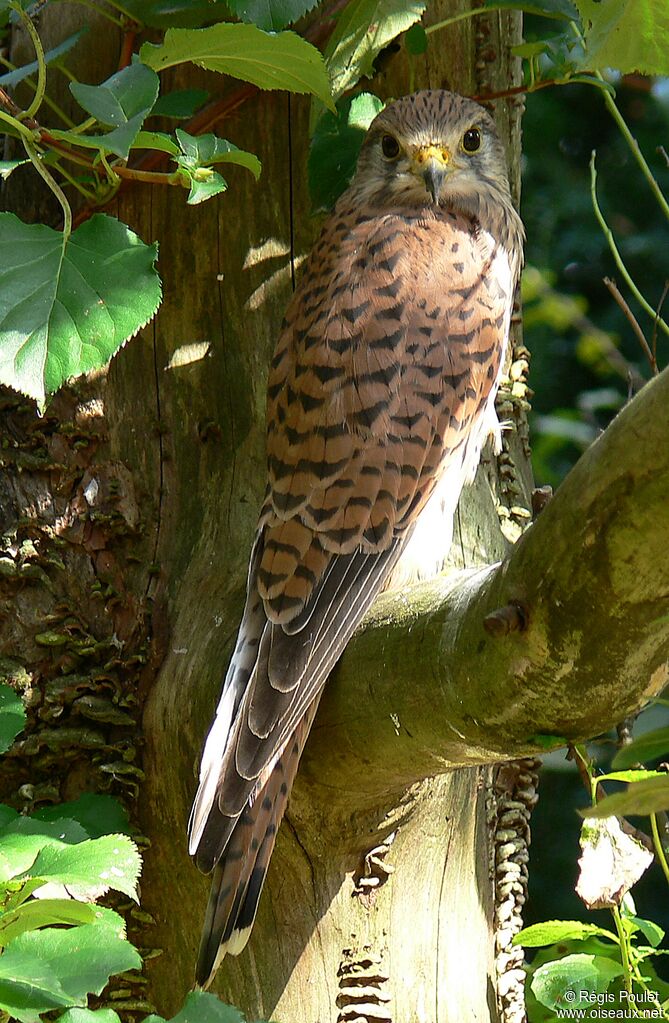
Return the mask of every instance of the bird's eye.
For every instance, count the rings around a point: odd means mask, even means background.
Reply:
[[[465,152],[470,153],[475,153],[480,149],[481,143],[481,135],[479,129],[475,127],[472,127],[465,132],[462,139],[462,147]]]
[[[398,158],[400,151],[400,147],[396,138],[391,135],[387,134],[382,137],[381,147],[383,154],[387,159],[392,160]]]

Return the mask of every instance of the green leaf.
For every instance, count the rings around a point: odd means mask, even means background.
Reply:
[[[84,27],[69,36],[55,47],[45,52],[44,59],[47,65],[56,62],[74,47],[81,37],[88,31],[88,27]],[[20,82],[26,78],[37,73],[39,66],[37,60],[17,68],[0,76],[0,87],[5,89],[14,87]]]
[[[203,68],[220,72],[252,83],[262,89],[284,89],[292,92],[313,94],[332,108],[332,101],[328,77],[322,57],[318,50],[293,32],[266,33],[252,25],[240,24],[219,24],[208,28],[196,30],[172,29],[167,31],[163,43],[159,45],[145,43],[141,48],[140,57],[150,67],[157,71],[189,61]]]
[[[86,1008],[77,1008],[69,1009],[58,1018],[58,1023],[120,1023],[119,1017],[115,1011],[111,1009],[101,1009],[93,1010]]]
[[[623,923],[626,927],[631,924],[631,931],[640,931],[653,948],[657,948],[663,940],[665,933],[663,929],[656,923],[631,914],[623,916]]]
[[[630,783],[647,780],[651,778],[667,777],[666,772],[651,771],[643,769],[631,770],[618,771],[610,772],[600,776],[598,775],[596,779],[598,783],[609,781],[617,781]]]
[[[405,44],[409,53],[416,56],[424,54],[427,50],[428,41],[426,32],[424,27],[421,23],[416,23],[408,30],[405,36]]]
[[[0,753],[4,753],[12,744],[16,736],[21,732],[25,725],[26,717],[22,701],[15,691],[10,686],[3,684],[0,687]]]
[[[549,44],[545,41],[532,42],[515,45],[511,47],[513,55],[521,58],[528,59],[538,56],[549,51]]]
[[[19,160],[8,160],[6,161],[0,160],[0,178],[4,180],[8,178],[11,173],[18,167],[30,162],[29,160],[25,159]]]
[[[199,174],[206,173],[207,177],[189,175],[189,182],[190,188],[187,203],[191,205],[197,205],[221,193],[227,189],[227,183],[223,177],[216,172],[205,169]]]
[[[31,815],[33,820],[58,821],[63,818],[76,821],[85,829],[88,838],[96,838],[105,835],[122,833],[129,834],[130,830],[127,812],[117,800],[111,796],[92,793],[84,793],[75,800],[39,809]]]
[[[10,947],[0,957],[0,1008],[12,1017],[25,1023],[38,1023],[40,1012],[75,1004],[75,999],[68,995],[61,984],[57,973],[49,963],[35,959],[34,955],[28,954],[15,947]]]
[[[234,15],[242,21],[252,23],[263,30],[276,31],[284,28],[297,20],[316,6],[319,0],[227,0],[227,5]]]
[[[592,995],[604,993],[615,976],[621,976],[624,972],[621,965],[608,958],[587,954],[577,953],[546,964],[538,968],[534,974],[531,983],[531,990],[539,1002],[553,1010],[588,1008],[592,1005]]]
[[[95,888],[102,886],[122,892],[137,900],[136,886],[142,862],[135,844],[125,835],[109,835],[100,838],[88,840],[73,846],[48,845],[42,848],[30,870],[30,877],[61,884]]]
[[[171,1019],[170,1023],[247,1023],[238,1009],[224,1003],[214,995],[200,991],[188,993],[181,1010]],[[142,1023],[166,1023],[165,1019],[157,1015],[149,1015]]]
[[[630,744],[623,747],[617,752],[612,762],[613,768],[617,770],[624,769],[638,763],[644,763],[665,756],[669,756],[669,726],[645,733],[634,739]]]
[[[584,70],[603,70],[610,67],[624,73],[638,72],[648,75],[669,75],[669,9],[665,0],[575,0],[585,31],[585,50],[579,66]]]
[[[539,947],[575,939],[580,940],[595,935],[613,937],[611,933],[593,924],[570,920],[566,921],[560,920],[556,921],[548,921],[528,926],[519,932],[513,939],[513,944],[528,947]]]
[[[330,209],[347,186],[354,173],[360,148],[369,124],[384,106],[383,101],[370,93],[361,93],[353,98],[340,101],[337,105],[336,113],[325,112],[318,121],[311,142],[308,164],[309,187],[314,210]]]
[[[94,922],[96,913],[93,906],[70,899],[32,899],[13,910],[0,914],[0,946],[6,946],[26,930],[33,930],[56,924],[61,925],[80,925]]]
[[[486,0],[483,6],[488,9],[495,10],[514,9],[546,17],[567,20],[578,20],[578,12],[572,0]]]
[[[228,185],[223,177],[212,169],[208,164],[225,162],[237,164],[251,171],[257,179],[261,169],[261,163],[255,155],[239,149],[232,144],[211,134],[193,136],[178,128],[176,134],[181,152],[176,158],[182,179],[190,188],[187,202],[192,205],[201,203],[226,190]]]
[[[153,107],[152,116],[161,116],[179,119],[186,119],[192,117],[196,110],[200,108],[208,99],[210,95],[208,91],[201,89],[185,89],[173,91],[159,97]]]
[[[26,225],[11,213],[0,214],[0,381],[36,399],[43,408],[46,396],[59,388],[67,379],[101,366],[154,315],[160,301],[161,284],[153,265],[157,255],[157,245],[146,246],[127,226],[102,214],[96,214],[74,231],[69,239],[43,224]]]
[[[158,96],[159,82],[158,76],[143,63],[137,62],[119,71],[97,87],[75,82],[70,83],[70,90],[81,107],[103,125],[116,128],[125,126],[130,119],[142,113],[146,114],[153,106]]]
[[[167,153],[172,156],[176,156],[180,154],[180,149],[171,136],[161,132],[151,132],[142,130],[137,135],[132,145],[131,149],[153,149]]]
[[[211,133],[199,136],[192,136],[177,127],[176,136],[184,158],[177,161],[180,165],[195,168],[215,163],[225,162],[240,165],[251,171],[257,180],[261,171],[261,164],[258,158],[253,154],[240,149],[226,140],[219,138]]]
[[[2,827],[0,834],[2,844],[10,836],[14,835],[25,836],[33,836],[60,844],[71,845],[87,840],[89,836],[79,822],[69,818],[60,817],[54,820],[41,820],[36,816],[28,816],[18,815]]]
[[[337,99],[363,76],[372,77],[374,72],[373,64],[377,54],[398,35],[420,19],[426,7],[426,0],[351,0],[340,15],[335,29],[325,49],[325,60],[330,76],[333,97]]]
[[[3,827],[0,836],[0,882],[5,882],[20,875],[24,875],[30,868],[41,850],[47,846],[68,847],[86,840],[87,836],[83,828],[75,821],[40,822],[24,817],[18,817]]]
[[[137,62],[118,72],[99,86],[92,86],[74,82],[70,84],[70,89],[80,106],[95,118],[100,124],[112,127],[113,131],[104,135],[100,144],[123,159],[127,159],[132,144],[158,97],[159,80],[155,72],[142,63]]]
[[[19,814],[15,809],[4,804],[0,804],[0,831],[10,823],[18,818]]]
[[[55,139],[81,148],[98,150],[103,154],[113,153],[117,156],[118,142],[124,145],[132,132],[121,129],[110,132],[93,135],[78,133],[74,131],[57,129],[50,129],[50,134]],[[134,136],[136,138],[139,133]]]
[[[141,968],[142,962],[137,950],[126,940],[116,935],[110,928],[91,923],[68,929],[49,928],[37,931],[26,932],[18,937],[0,959],[0,966],[4,963],[5,957],[12,954],[24,956],[36,965],[44,964],[53,970],[71,1004],[85,1005],[87,994],[99,994],[108,981],[110,976],[131,969]]]
[[[604,798],[594,807],[579,811],[583,817],[603,818],[614,815],[618,816],[631,814],[636,815],[646,815],[669,809],[669,775],[629,784],[625,791],[612,794]]]

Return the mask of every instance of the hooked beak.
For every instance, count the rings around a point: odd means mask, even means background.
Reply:
[[[415,152],[412,159],[412,169],[415,174],[423,179],[426,189],[431,195],[434,202],[438,204],[441,188],[446,177],[452,172],[451,153],[447,148],[431,145],[422,147]]]

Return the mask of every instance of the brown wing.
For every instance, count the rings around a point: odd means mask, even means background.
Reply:
[[[510,285],[492,271],[501,253],[485,242],[468,219],[453,213],[421,214],[409,211],[369,218],[336,212],[310,259],[302,284],[292,301],[272,365],[268,390],[268,459],[270,490],[260,521],[265,530],[257,584],[270,620],[285,626],[302,614],[334,554],[384,550],[404,534],[429,497],[446,460],[461,458],[472,421],[482,410],[498,376],[510,303]]]
[[[481,417],[499,372],[510,303],[502,275],[493,271],[500,252],[463,215],[401,213],[370,218],[336,211],[314,251],[289,311],[273,364],[268,389],[268,445],[269,491],[260,519],[256,583],[269,625],[258,641],[256,665],[239,708],[219,798],[226,813],[237,813],[290,737],[299,720],[319,693],[334,662],[399,556],[410,531],[443,471],[464,464],[474,422]]]

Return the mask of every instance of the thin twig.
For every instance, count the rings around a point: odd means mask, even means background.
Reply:
[[[49,97],[48,93],[45,93],[42,101],[53,113],[59,117],[67,127],[74,127],[74,123],[60,106]],[[36,91],[37,86],[32,78],[25,78],[23,84]],[[52,65],[59,68],[59,70],[63,70],[57,65]]]
[[[120,71],[131,64],[133,50],[137,35],[135,29],[127,29],[124,33],[122,45],[118,65]]]
[[[669,883],[669,867],[660,836],[657,821],[657,815],[654,813],[650,815],[651,828],[656,858],[660,865]]]
[[[37,31],[30,17],[17,2],[10,2],[10,9],[16,13],[30,38],[34,48],[38,66],[38,77],[37,86],[31,103],[23,116],[28,119],[34,117],[42,102],[46,87],[46,66],[43,47]]]
[[[669,167],[669,155],[663,146],[659,145],[656,151],[662,156]]]
[[[651,349],[639,324],[627,303],[618,288],[614,280],[608,277],[604,277],[603,282],[627,319],[636,335],[650,365],[653,375],[657,375],[659,371],[654,353]]]
[[[557,86],[571,84],[568,78],[560,79],[544,79],[536,81],[529,85],[525,84],[494,92],[474,95],[470,97],[477,102],[482,103],[499,99],[508,98],[516,95],[527,94],[527,95],[552,86]],[[481,11],[486,11],[486,8],[482,8]]]
[[[35,168],[45,182],[60,204],[64,218],[62,235],[63,239],[63,251],[72,231],[72,211],[66,196],[43,162],[33,143],[24,139],[23,144],[27,154]]]
[[[617,125],[665,216],[669,221],[669,205],[650,169],[636,140],[632,134],[613,97],[608,90],[604,90],[604,101],[606,106]],[[570,25],[578,40],[585,46],[585,42],[582,32],[573,20]],[[603,83],[606,81],[600,71],[596,70],[593,75]]]
[[[620,130],[663,212],[666,219],[669,220],[669,205],[649,167],[637,143],[609,91],[604,91],[604,102]],[[603,77],[600,72],[596,70],[595,74],[600,80],[604,81]]]
[[[605,220],[598,202],[596,191],[597,174],[595,164],[595,153],[593,149],[590,162],[591,182],[591,195],[594,212],[607,241],[612,254],[622,276],[633,295],[650,317],[656,320],[658,327],[669,336],[669,326],[662,318],[657,315],[656,311],[647,301],[641,293],[631,277],[623,261],[610,229]]]
[[[26,139],[30,142],[34,141],[33,133],[20,122],[17,119],[6,114],[0,109],[0,120],[8,125],[19,136],[24,139]]]
[[[15,102],[5,89],[0,87],[0,102],[14,118],[18,119],[22,112],[22,110]]]
[[[89,202],[94,203],[97,197],[94,193],[84,187],[78,179],[69,174],[69,173],[59,162],[55,162],[53,166],[57,169],[60,175],[71,185]]]
[[[428,35],[451,25],[480,14],[492,13],[486,7],[481,7],[461,12],[442,21],[426,27],[425,32]]]

